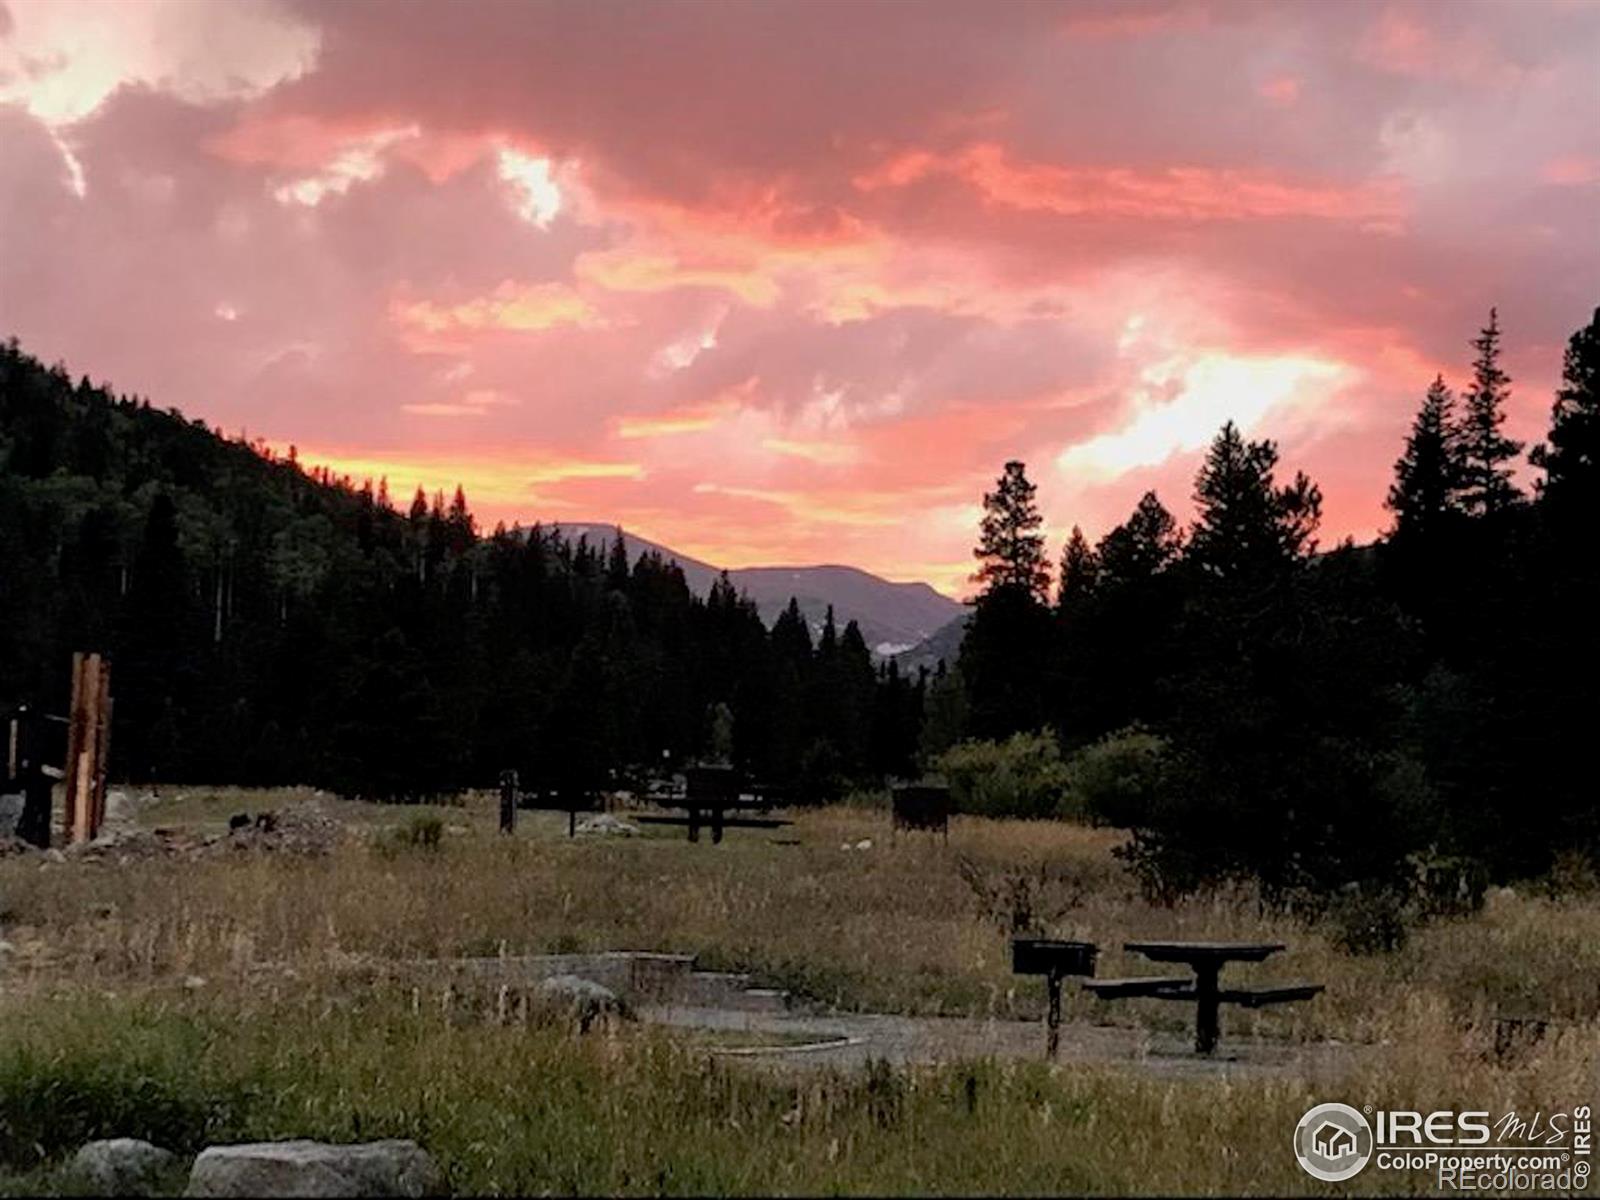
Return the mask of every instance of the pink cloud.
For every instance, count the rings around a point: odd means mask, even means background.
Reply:
[[[1538,437],[1566,335],[1593,310],[1600,244],[1592,213],[1600,14],[1592,5],[969,4],[692,6],[237,3],[206,17],[216,61],[196,64],[193,38],[149,39],[172,8],[129,0],[107,22],[67,5],[21,11],[1,46],[53,64],[48,92],[13,71],[0,110],[0,276],[8,328],[42,356],[358,474],[389,473],[392,490],[463,484],[485,520],[612,520],[715,562],[840,561],[963,589],[979,496],[1007,457],[1028,460],[1053,532],[1105,529],[1151,485],[1182,512],[1208,423],[1240,415],[1324,484],[1328,538],[1374,533],[1390,466],[1422,389],[1437,370],[1459,380],[1488,304],[1499,303],[1515,380],[1510,429]]]

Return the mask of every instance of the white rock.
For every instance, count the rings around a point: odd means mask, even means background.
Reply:
[[[419,1197],[443,1194],[444,1178],[432,1158],[413,1141],[394,1139],[353,1145],[338,1145],[302,1140],[210,1147],[200,1153],[192,1168],[185,1195],[208,1197],[354,1197],[381,1196]]]
[[[599,813],[582,819],[575,824],[576,834],[635,836],[639,831],[638,826],[607,813]]]
[[[870,850],[873,844],[871,838],[865,838],[855,843],[855,850]]]
[[[77,1151],[72,1161],[72,1170],[87,1192],[116,1196],[145,1196],[158,1194],[162,1189],[163,1177],[177,1161],[175,1155],[144,1140],[131,1138],[90,1141]]]

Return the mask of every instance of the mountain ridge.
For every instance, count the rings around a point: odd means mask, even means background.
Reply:
[[[966,607],[921,581],[893,582],[849,564],[830,563],[805,566],[785,565],[726,568],[730,581],[756,603],[764,621],[770,625],[793,597],[814,630],[820,630],[830,604],[839,627],[855,619],[872,651],[882,659],[918,646],[963,613]],[[724,569],[620,528],[630,562],[642,553],[655,552],[679,564],[692,591],[703,596]],[[620,527],[607,523],[558,521],[543,524],[570,538],[586,537],[593,543],[610,543]]]

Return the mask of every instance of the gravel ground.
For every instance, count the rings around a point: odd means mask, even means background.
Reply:
[[[790,1068],[852,1067],[874,1057],[900,1064],[922,1064],[980,1058],[1043,1058],[1046,1033],[1042,1022],[901,1016],[859,1013],[818,1015],[756,1013],[713,1008],[647,1007],[638,1012],[643,1019],[675,1027],[771,1034],[800,1045],[775,1046],[769,1054],[740,1047],[738,1058]],[[1059,1062],[1068,1065],[1120,1066],[1167,1078],[1278,1075],[1306,1078],[1338,1078],[1354,1066],[1369,1049],[1340,1043],[1290,1043],[1224,1035],[1218,1053],[1209,1059],[1196,1056],[1188,1036],[1069,1021],[1062,1026]]]

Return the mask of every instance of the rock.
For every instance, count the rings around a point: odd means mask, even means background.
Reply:
[[[633,836],[639,833],[638,826],[607,813],[598,813],[584,818],[576,823],[575,830],[576,834]]]
[[[133,1138],[117,1138],[88,1142],[76,1152],[70,1166],[87,1193],[116,1196],[153,1196],[164,1190],[165,1177],[177,1162],[174,1154],[149,1142]]]
[[[207,1147],[195,1160],[185,1195],[199,1197],[355,1197],[378,1196],[420,1197],[444,1194],[444,1179],[433,1159],[413,1141],[396,1139],[349,1145],[338,1145],[301,1140]]]
[[[870,850],[873,844],[871,838],[863,838],[855,844],[855,850]]]
[[[110,789],[105,792],[104,825],[116,825],[131,822],[134,815],[134,802],[125,791],[115,789]]]
[[[15,793],[0,794],[0,838],[8,838],[14,834],[16,826],[23,812],[25,796]]]
[[[611,1018],[628,1019],[631,1015],[624,1001],[612,990],[596,982],[569,973],[547,978],[539,983],[537,991],[550,1005],[568,1009],[576,1018],[581,1032],[585,1032],[597,1021]]]

